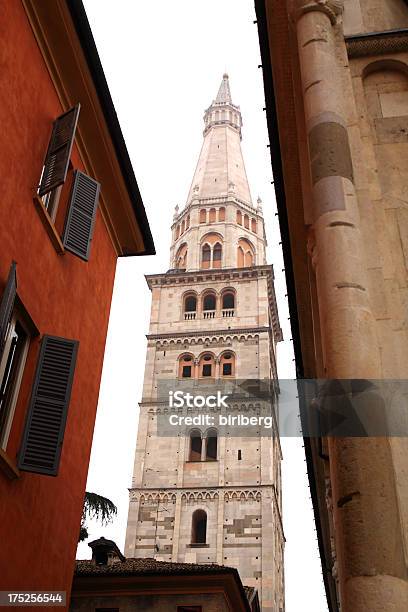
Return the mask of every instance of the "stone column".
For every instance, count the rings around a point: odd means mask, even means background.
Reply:
[[[381,376],[379,348],[375,331],[375,323],[369,301],[357,198],[354,185],[353,168],[344,109],[346,102],[336,55],[336,45],[344,44],[341,34],[341,17],[344,0],[295,0],[293,14],[296,26],[312,183],[313,223],[310,236],[313,265],[315,265],[325,377],[342,379],[362,378],[375,379]],[[389,440],[381,438],[350,438],[329,438],[330,474],[332,483],[334,532],[338,562],[340,600],[342,612],[375,612],[407,609],[407,585],[403,559],[402,538]]]
[[[179,546],[181,518],[181,505],[182,501],[181,497],[181,493],[178,491],[177,493],[176,502],[174,522],[173,536],[173,540],[172,561],[177,563],[178,559]]]

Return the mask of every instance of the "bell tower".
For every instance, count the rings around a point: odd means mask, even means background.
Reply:
[[[196,386],[237,379],[276,380],[276,343],[282,339],[274,290],[273,267],[266,263],[264,223],[261,200],[252,202],[241,149],[242,116],[239,107],[232,103],[228,74],[224,74],[217,96],[204,114],[204,139],[185,207],[174,211],[169,269],[166,273],[146,276],[152,295],[151,316],[132,485],[131,489],[125,553],[127,557],[147,557],[176,562],[214,563],[237,567],[244,585],[258,589],[263,611],[280,612],[284,609],[283,562],[283,537],[281,511],[280,445],[276,429],[268,435],[221,435],[217,427],[189,427],[170,437],[160,436],[156,422],[163,409],[158,399],[158,385],[162,380],[177,383],[186,379]]]

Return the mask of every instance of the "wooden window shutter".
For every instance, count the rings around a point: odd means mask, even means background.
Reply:
[[[68,211],[66,218],[63,236],[63,244],[66,249],[86,261],[89,259],[89,255],[97,208],[100,188],[100,184],[96,181],[79,170],[76,170],[73,183]]]
[[[42,341],[23,437],[19,455],[18,466],[20,470],[54,476],[58,474],[59,464],[71,392],[78,346],[78,341],[45,335]]]
[[[12,314],[16,297],[17,285],[16,266],[16,262],[13,261],[11,265],[6,285],[0,304],[0,359],[4,347],[5,339]]]
[[[80,103],[57,118],[54,122],[45,160],[43,172],[38,192],[41,197],[65,182],[74,138],[80,110]]]

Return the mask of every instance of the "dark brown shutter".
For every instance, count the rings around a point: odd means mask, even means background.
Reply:
[[[17,288],[16,263],[13,261],[11,265],[5,289],[0,304],[0,358],[1,360],[2,352],[4,347],[6,335],[13,311]]]
[[[60,116],[54,121],[53,128],[46,155],[42,177],[38,192],[41,197],[65,182],[66,177],[80,109],[80,104],[79,104]]]
[[[18,462],[19,469],[36,473],[57,476],[70,398],[78,346],[78,341],[50,336],[43,336],[29,407]]]
[[[84,260],[88,260],[95,220],[100,188],[100,184],[96,181],[80,171],[76,170],[67,214],[63,236],[63,244],[66,249]]]

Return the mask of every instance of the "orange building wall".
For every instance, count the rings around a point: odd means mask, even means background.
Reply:
[[[58,477],[22,473],[19,479],[9,480],[0,470],[0,589],[70,590],[92,439],[116,262],[116,254],[101,215],[98,210],[89,263],[85,262],[68,252],[61,256],[55,250],[34,205],[32,195],[38,184],[53,120],[63,111],[22,5],[18,0],[7,0],[2,7],[0,61],[0,121],[1,131],[0,162],[0,295],[3,291],[12,259],[17,261],[18,294],[41,334],[31,343],[11,433],[6,451],[14,461],[19,448],[33,380],[41,336],[51,334],[79,340],[79,350]],[[75,146],[71,158],[74,168],[84,169]],[[94,177],[101,181],[103,194],[103,177]]]

